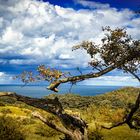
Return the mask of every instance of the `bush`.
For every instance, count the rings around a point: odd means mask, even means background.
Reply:
[[[4,102],[0,101],[0,106],[5,106]]]
[[[19,128],[20,128],[20,123],[12,118],[13,117],[8,117],[4,115],[5,116],[0,116],[0,140],[24,140],[24,136],[21,132]]]
[[[36,122],[32,119],[30,118],[26,118],[22,119],[21,123],[22,121],[22,125],[26,125],[33,124]]]
[[[96,132],[90,132],[88,135],[88,139],[91,140],[103,140],[103,135],[98,131],[94,131]]]
[[[3,108],[1,111],[1,113],[5,114],[9,114],[12,113],[10,109]]]
[[[6,104],[14,104],[16,101],[16,99],[11,97],[8,97],[4,96],[6,97],[2,97],[1,96],[0,101],[5,103]]]
[[[53,129],[43,124],[40,124],[36,129],[36,134],[37,134],[44,137],[55,137],[57,135],[61,135],[61,133],[56,131],[56,130]]]

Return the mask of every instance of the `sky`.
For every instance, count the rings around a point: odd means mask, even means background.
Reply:
[[[20,82],[11,78],[25,70],[34,71],[38,65],[43,64],[50,67],[57,68],[63,71],[69,71],[73,74],[79,74],[76,70],[77,66],[85,73],[91,72],[88,63],[91,59],[85,52],[80,50],[76,51],[72,51],[72,46],[81,42],[85,40],[93,41],[99,43],[103,35],[101,28],[105,26],[110,26],[111,28],[122,27],[127,29],[128,34],[131,34],[134,39],[140,39],[140,16],[137,16],[134,11],[140,10],[140,0],[0,0],[0,84],[19,84]],[[82,82],[82,84],[93,85],[113,85],[136,86],[138,85],[138,82],[131,76],[120,71],[116,70],[96,79],[92,79]]]

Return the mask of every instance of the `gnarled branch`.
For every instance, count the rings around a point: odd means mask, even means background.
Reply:
[[[45,118],[39,113],[37,112],[33,112],[32,115],[40,120],[46,124],[50,127],[66,135],[72,135],[72,133],[65,128],[63,126],[63,128],[58,126],[53,123],[49,121]]]

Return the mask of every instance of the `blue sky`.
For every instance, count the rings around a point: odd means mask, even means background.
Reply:
[[[13,76],[18,74],[25,70],[35,70],[38,65],[43,64],[47,66],[54,67],[62,70],[63,71],[69,71],[73,74],[80,74],[75,70],[78,66],[85,73],[91,72],[87,62],[90,62],[90,57],[83,51],[78,50],[73,52],[71,50],[73,45],[77,44],[85,40],[89,40],[98,43],[103,36],[101,29],[104,26],[111,26],[112,28],[121,27],[125,27],[128,33],[132,35],[132,38],[139,39],[140,33],[139,26],[140,28],[140,17],[135,15],[134,11],[140,9],[140,0],[93,0],[46,0],[42,1],[38,0],[0,0],[0,84],[16,84],[20,81],[13,81],[12,78]],[[83,84],[98,85],[138,85],[138,82],[129,75],[116,70],[100,78],[88,80],[83,82]]]
[[[140,1],[138,0],[88,0],[87,1],[94,2],[105,4],[108,4],[112,7],[114,7],[118,9],[127,8],[134,10],[138,10],[140,7]],[[63,7],[69,7],[77,9],[86,8],[82,5],[80,5],[80,1],[81,1],[83,0],[44,0],[42,1],[45,1],[43,2],[48,1],[52,4],[59,5]],[[86,1],[86,0],[85,0],[82,1],[85,1]]]

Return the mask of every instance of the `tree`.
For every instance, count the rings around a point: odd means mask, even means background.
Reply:
[[[83,75],[81,75],[64,78],[56,79],[58,78],[52,77],[54,78],[49,87],[47,88],[56,92],[58,91],[57,87],[62,83],[73,82],[83,81],[83,80],[91,78],[96,78],[116,69],[119,69],[124,71],[125,72],[130,73],[138,79],[138,76],[135,74],[138,72],[140,65],[140,40],[134,40],[126,33],[125,29],[118,28],[114,30],[110,29],[110,27],[105,27],[107,28],[103,28],[103,31],[107,31],[108,34],[105,34],[105,36],[102,40],[102,44],[97,45],[93,42],[85,41],[80,44],[73,47],[73,50],[80,49],[80,48],[86,50],[87,54],[89,54],[91,58],[91,60],[89,64],[93,69],[97,71],[97,72],[91,71],[93,72]],[[39,72],[42,73],[42,69],[39,69]]]
[[[59,85],[65,83],[69,82],[73,84],[74,83],[85,80],[86,79],[99,77],[116,69],[118,69],[131,74],[140,81],[139,75],[140,61],[140,40],[134,40],[126,33],[125,29],[117,28],[113,30],[109,27],[102,28],[105,33],[105,37],[101,41],[102,43],[97,45],[93,42],[85,41],[80,44],[73,47],[73,50],[82,49],[86,51],[89,56],[90,54],[91,60],[89,63],[92,69],[91,73],[83,74],[72,76],[68,73],[64,73],[58,70],[50,68],[46,68],[43,64],[37,68],[39,74],[35,75],[31,72],[24,72],[20,75],[16,77],[21,79],[26,84],[30,82],[38,81],[43,80],[50,82],[50,85],[46,88],[53,91],[58,92]],[[76,117],[68,114],[64,111],[62,106],[58,99],[59,98],[51,99],[41,99],[31,98],[11,93],[6,93],[0,96],[9,96],[14,97],[18,100],[24,102],[29,105],[39,108],[51,113],[59,118],[60,121],[64,127],[60,127],[53,123],[48,121],[44,117],[37,113],[32,114],[42,121],[49,126],[54,129],[65,134],[67,140],[88,140],[87,131],[87,124],[80,117]],[[134,114],[139,107],[140,99],[140,93],[134,106],[123,122],[119,122],[113,126],[108,129],[121,125],[125,123],[131,128],[137,129],[136,128],[131,121]]]

